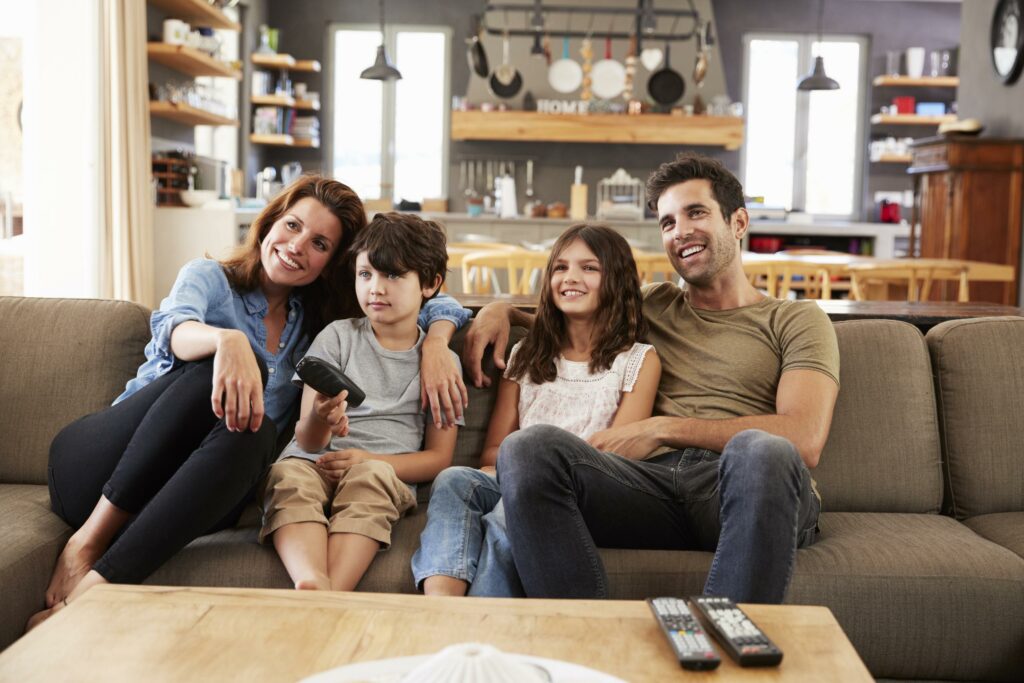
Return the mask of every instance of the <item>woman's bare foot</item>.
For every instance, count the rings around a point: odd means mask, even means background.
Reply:
[[[97,572],[89,570],[79,580],[75,587],[68,596],[63,597],[50,607],[34,614],[28,621],[26,625],[26,633],[34,628],[67,606],[90,588],[95,585],[108,583],[106,579]]]
[[[322,579],[306,579],[295,582],[295,590],[330,590],[330,581],[325,577]]]
[[[69,540],[57,560],[51,580],[46,592],[46,606],[52,608],[68,597],[90,570],[102,554],[102,550],[93,547],[83,543],[78,538],[77,532]]]

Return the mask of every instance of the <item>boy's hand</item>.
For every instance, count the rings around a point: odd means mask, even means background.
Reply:
[[[347,449],[339,451],[329,452],[321,456],[315,463],[318,468],[327,479],[333,482],[339,482],[351,467],[372,458],[370,453],[361,449]]]
[[[348,392],[346,390],[332,398],[316,392],[314,399],[314,410],[317,417],[329,427],[332,435],[341,437],[348,434],[349,421],[346,413]]]

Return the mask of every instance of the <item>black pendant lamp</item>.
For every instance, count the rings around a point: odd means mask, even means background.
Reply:
[[[798,85],[798,90],[805,91],[834,90],[839,89],[839,83],[826,75],[823,61],[823,57],[819,55],[815,59],[814,67],[811,73],[802,79]],[[818,42],[822,43],[822,24],[824,4],[824,0],[819,0],[818,29]]]
[[[362,72],[360,78],[365,79],[386,81],[402,79],[402,75],[390,62],[387,55],[384,42],[385,38],[384,5],[384,0],[379,0],[380,16],[380,22],[382,38],[382,44],[378,47],[375,61],[373,65]]]

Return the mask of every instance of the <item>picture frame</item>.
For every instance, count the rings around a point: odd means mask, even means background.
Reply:
[[[990,52],[994,70],[1003,83],[1008,85],[1016,81],[1024,66],[1024,0],[999,0],[994,10],[990,35]]]

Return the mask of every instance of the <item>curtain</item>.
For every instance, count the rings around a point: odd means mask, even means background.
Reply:
[[[101,35],[101,155],[101,204],[99,284],[101,297],[129,300],[151,307],[155,306],[154,289],[150,123],[148,108],[148,68],[146,48],[146,3],[138,0],[102,0]]]

